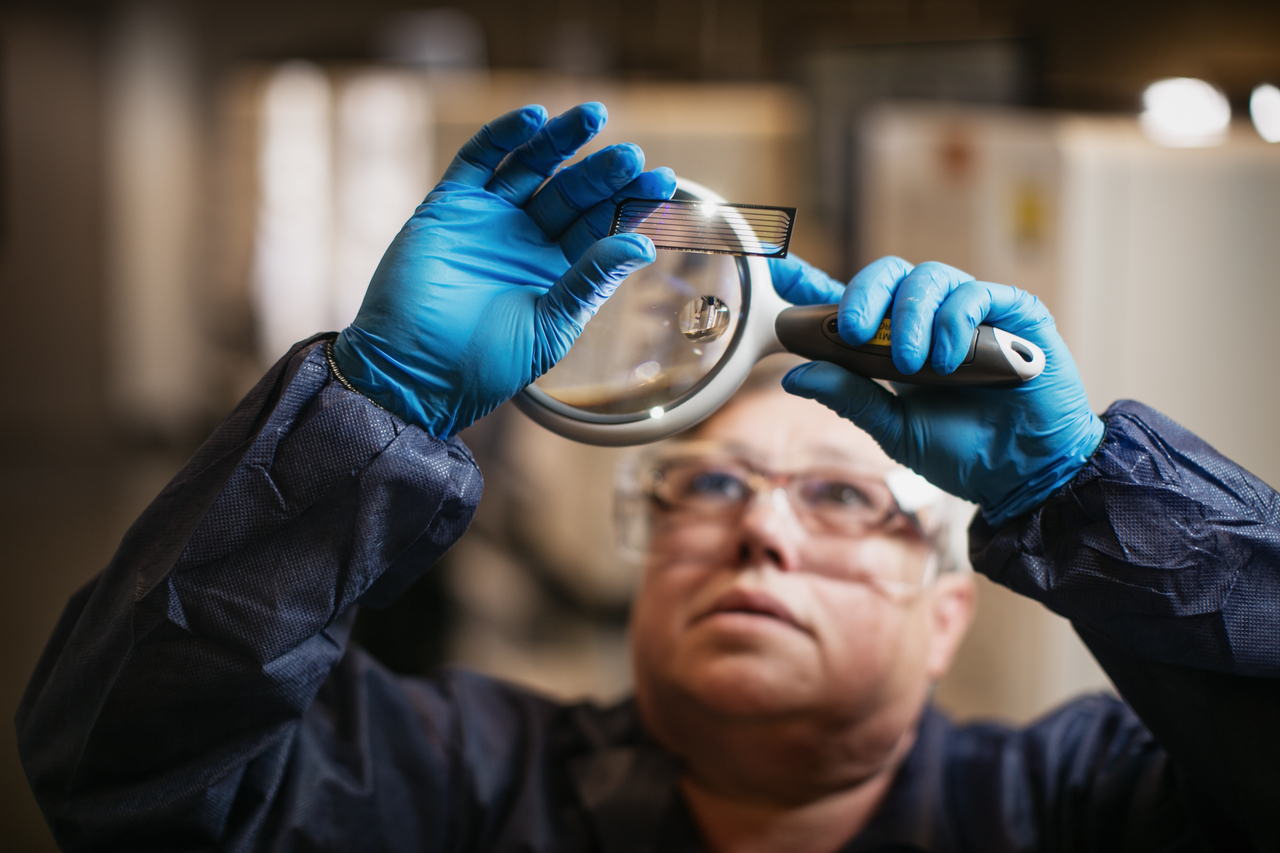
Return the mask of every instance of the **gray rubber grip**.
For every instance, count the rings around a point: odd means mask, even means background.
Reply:
[[[829,362],[870,378],[920,385],[965,385],[1016,386],[1038,375],[1043,370],[1044,354],[1035,344],[983,324],[976,329],[967,355],[960,367],[951,374],[943,375],[936,373],[928,360],[922,370],[910,375],[903,374],[894,367],[888,344],[870,343],[859,346],[850,345],[840,338],[837,328],[837,304],[789,307],[778,314],[774,328],[779,340],[788,351],[811,359]]]

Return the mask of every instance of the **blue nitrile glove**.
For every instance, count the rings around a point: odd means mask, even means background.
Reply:
[[[617,200],[624,197],[669,198],[676,187],[673,173],[664,169],[643,173],[643,153],[633,144],[612,145],[556,173],[557,168],[598,132],[607,119],[604,105],[588,102],[548,121],[542,106],[528,106],[493,120],[463,146],[439,183],[393,241],[375,272],[357,318],[334,342],[335,361],[355,388],[388,410],[442,438],[452,436],[524,388],[563,357],[588,320],[626,276],[656,259],[654,247],[646,236],[628,234],[605,238]]]
[[[1042,302],[1018,288],[983,282],[945,264],[925,263],[915,267],[899,258],[886,256],[863,269],[845,289],[824,274],[794,259],[769,261],[783,297],[813,305],[840,289],[839,332],[843,339],[857,346],[871,339],[891,303],[892,355],[897,370],[910,375],[923,367],[933,342],[932,363],[938,373],[954,372],[966,354],[976,326],[983,321],[1040,345],[1047,357],[1044,373],[1030,381],[1012,388],[897,386],[897,396],[876,383],[832,364],[816,362],[795,368],[784,379],[785,390],[823,403],[870,434],[890,456],[943,489],[980,505],[988,523],[998,526],[1037,507],[1056,489],[1073,478],[1101,442],[1105,426],[1090,408],[1076,365]]]

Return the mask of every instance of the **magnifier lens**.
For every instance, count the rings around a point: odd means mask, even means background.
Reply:
[[[656,262],[629,277],[591,320],[564,359],[535,383],[555,400],[581,411],[599,415],[648,415],[656,408],[668,408],[696,386],[731,352],[743,306],[743,276],[737,259],[727,255],[659,251]]]
[[[692,341],[702,341],[708,343],[721,337],[729,328],[732,313],[727,304],[716,295],[703,295],[695,298],[686,303],[680,314],[680,328],[685,337]]]

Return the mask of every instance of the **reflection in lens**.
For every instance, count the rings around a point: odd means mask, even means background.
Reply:
[[[650,360],[643,363],[636,368],[634,372],[637,378],[643,381],[648,381],[654,379],[661,370],[661,366],[658,361]]]
[[[730,256],[662,251],[656,262],[629,276],[589,322],[564,359],[536,382],[538,387],[557,400],[585,412],[607,415],[636,415],[663,411],[708,375],[727,354],[740,318],[744,287],[736,260]]]
[[[685,337],[692,341],[710,342],[718,338],[728,329],[730,320],[730,310],[727,304],[716,295],[703,295],[688,301],[680,313],[680,328]]]

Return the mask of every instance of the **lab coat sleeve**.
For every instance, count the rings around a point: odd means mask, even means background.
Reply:
[[[307,816],[308,790],[298,790],[299,750],[327,754],[328,783],[358,794],[367,754],[342,754],[344,740],[332,732],[367,710],[358,706],[399,690],[384,670],[368,676],[369,664],[349,660],[348,687],[336,684],[331,702],[312,702],[343,656],[355,603],[387,601],[429,567],[464,531],[480,498],[481,480],[473,459],[460,441],[441,441],[389,414],[332,379],[320,340],[299,344],[270,371],[132,526],[106,569],[73,597],[43,655],[17,713],[19,749],[34,792],[63,849],[250,849],[272,834]],[[432,784],[431,759],[448,760],[418,719],[420,749],[411,764],[424,788]],[[416,708],[447,714],[448,700],[420,689]],[[277,836],[284,848],[309,845]],[[377,690],[351,686],[362,678]]]
[[[995,531],[978,518],[971,529],[971,554],[975,568],[993,580],[1041,602],[1070,621],[1125,698],[1188,780],[1194,799],[1202,798],[1263,850],[1280,838],[1280,721],[1280,497],[1272,488],[1163,415],[1139,403],[1123,400],[1107,410],[1105,439],[1080,474],[1036,511]]]

